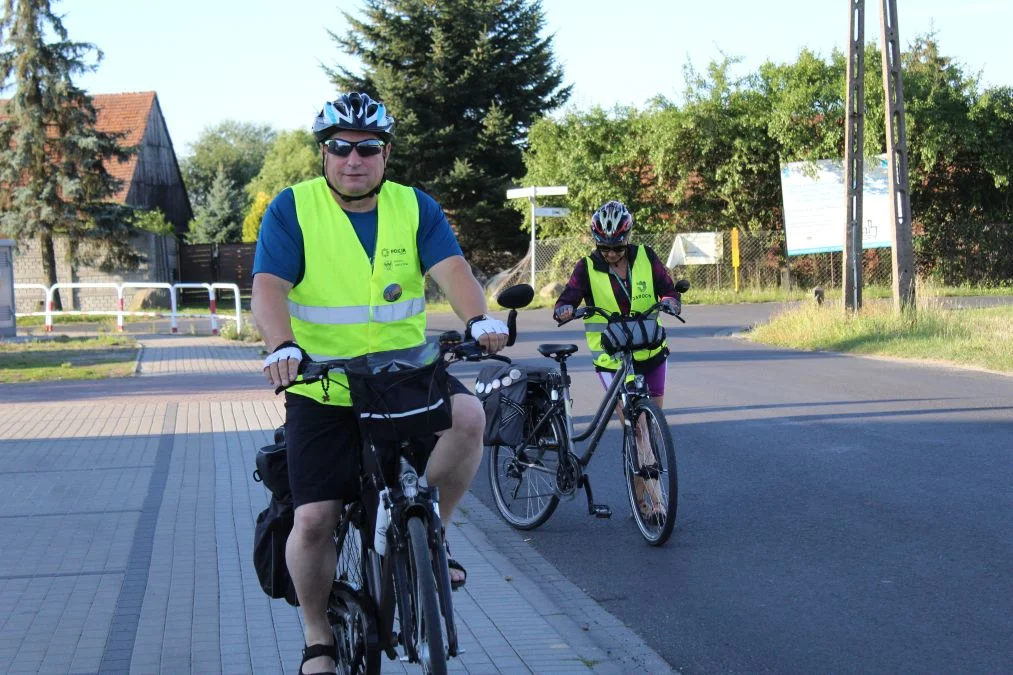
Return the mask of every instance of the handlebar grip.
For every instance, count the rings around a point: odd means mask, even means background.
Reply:
[[[506,345],[509,346],[513,346],[516,340],[517,334],[516,321],[517,317],[517,313],[516,309],[511,309],[508,315],[507,328],[508,326],[508,339]]]

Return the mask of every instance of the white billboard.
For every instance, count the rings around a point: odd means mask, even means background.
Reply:
[[[781,163],[781,178],[787,251],[788,255],[842,251],[846,228],[846,199],[844,165],[842,160],[817,160],[815,164],[816,175],[807,175],[803,168],[806,162]],[[863,212],[863,248],[882,248],[892,246],[889,213],[889,178],[886,155],[864,161]]]
[[[721,260],[723,253],[723,242],[722,233],[708,232],[701,233],[686,233],[676,235],[667,262],[668,268],[685,265],[715,264]]]

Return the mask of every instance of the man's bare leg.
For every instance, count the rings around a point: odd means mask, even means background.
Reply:
[[[445,523],[449,523],[455,509],[469,488],[481,462],[485,421],[484,411],[478,399],[468,394],[454,394],[452,398],[452,427],[442,433],[428,461],[426,475],[429,484],[438,486],[440,494],[440,518]],[[458,582],[464,579],[464,574],[454,568],[450,572],[452,582]]]
[[[286,562],[295,586],[304,620],[305,644],[333,644],[333,637],[326,613],[326,608],[336,567],[336,554],[332,537],[340,515],[340,501],[325,501],[305,504],[296,508],[293,529],[286,543]],[[329,657],[318,657],[307,662],[304,669],[308,673],[334,671],[335,664]]]

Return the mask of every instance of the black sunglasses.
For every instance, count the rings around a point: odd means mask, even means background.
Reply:
[[[371,138],[355,142],[351,142],[343,139],[332,139],[325,142],[325,147],[329,153],[342,158],[349,157],[354,148],[361,157],[369,157],[377,155],[381,153],[385,145],[384,141],[375,138]]]
[[[610,253],[618,253],[623,252],[627,249],[625,245],[615,246],[610,246],[600,245],[596,247],[601,254]]]

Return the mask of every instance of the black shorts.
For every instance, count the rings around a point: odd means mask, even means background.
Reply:
[[[358,426],[351,407],[322,404],[308,397],[286,392],[286,418],[285,427],[289,480],[295,507],[308,503],[336,500],[347,501],[358,498],[362,441]],[[464,384],[452,376],[448,376],[448,384],[451,395],[471,393]]]

